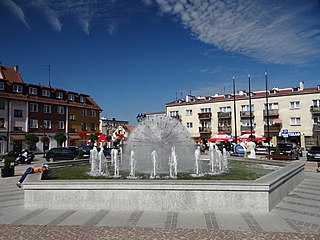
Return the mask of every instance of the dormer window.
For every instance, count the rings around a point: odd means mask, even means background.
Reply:
[[[59,99],[63,99],[63,93],[61,92],[57,92],[56,94],[56,98]]]
[[[23,89],[22,85],[13,85],[13,92],[22,93]]]
[[[36,95],[37,95],[37,88],[33,87],[29,87],[29,94]]]
[[[80,102],[83,102],[83,104],[86,100],[87,99],[83,96],[80,96]]]
[[[46,97],[50,97],[50,90],[46,89],[43,89],[42,92],[42,96]]]
[[[5,86],[4,82],[0,82],[0,90],[4,90]]]
[[[68,100],[73,101],[75,101],[75,95],[73,94],[68,94]]]

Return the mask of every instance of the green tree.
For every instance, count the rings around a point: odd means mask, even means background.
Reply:
[[[28,145],[28,150],[32,150],[34,149],[36,144],[39,140],[39,136],[38,138],[35,134],[31,133],[27,133],[25,136],[25,140],[27,145]]]
[[[98,140],[98,136],[94,134],[91,134],[89,137],[90,142],[94,143],[94,142]]]
[[[54,137],[54,138],[57,142],[58,146],[62,146],[62,145],[66,140],[67,138],[64,133],[56,133]]]

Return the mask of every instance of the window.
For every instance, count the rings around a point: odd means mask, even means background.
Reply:
[[[4,90],[5,89],[5,85],[4,82],[0,82],[0,90]]]
[[[187,109],[186,112],[186,116],[192,116],[192,109]]]
[[[82,103],[86,102],[86,98],[84,96],[80,96],[80,102],[84,102]]]
[[[179,116],[179,111],[170,111],[169,115],[170,113],[170,117],[175,117]]]
[[[43,120],[43,125],[44,129],[51,129],[51,120]]]
[[[94,110],[90,110],[90,116],[92,117],[96,117],[96,111]]]
[[[313,106],[315,106],[319,107],[320,105],[320,99],[311,100],[313,101]]]
[[[90,129],[91,131],[95,131],[96,130],[96,126],[95,123],[91,123],[90,125]]]
[[[242,105],[241,107],[241,111],[244,112],[249,112],[250,110],[250,105]],[[251,111],[254,111],[254,106],[252,103],[251,107]]]
[[[81,130],[86,131],[87,129],[86,123],[81,123]]]
[[[0,118],[0,128],[5,128],[4,122],[4,118]]]
[[[193,123],[191,122],[187,122],[187,128],[193,128]]]
[[[38,120],[32,119],[30,119],[29,122],[29,128],[38,128]]]
[[[64,122],[62,121],[58,121],[57,124],[57,128],[60,129],[64,129]]]
[[[29,94],[36,95],[37,95],[37,88],[33,87],[29,87]]]
[[[5,109],[5,100],[4,99],[0,99],[0,109]]]
[[[85,109],[81,109],[81,116],[87,116],[87,110]]]
[[[211,108],[202,108],[200,109],[201,113],[210,113],[211,112]]]
[[[241,122],[241,126],[250,126],[250,119],[242,119]],[[252,120],[252,126],[256,125],[255,121],[254,120],[253,118]]]
[[[46,89],[43,89],[42,92],[42,96],[46,97],[50,97],[50,90]]]
[[[220,112],[227,113],[231,112],[231,107],[229,106],[225,106],[227,107],[220,107]]]
[[[14,126],[14,131],[22,131],[23,130],[21,126]]]
[[[20,110],[14,109],[14,117],[22,118],[20,117],[22,117],[22,110]]]
[[[300,107],[300,102],[298,101],[292,101],[294,102],[290,102],[290,109],[299,109]]]
[[[60,114],[64,114],[64,107],[62,106],[58,106],[57,109],[57,113]]]
[[[301,118],[299,117],[294,117],[290,118],[290,125],[294,126],[298,126],[301,125]]]
[[[73,94],[68,94],[68,100],[73,101],[75,100],[75,95]]]
[[[51,105],[44,105],[44,113],[51,113]]]
[[[267,110],[279,109],[279,107],[278,103],[270,103],[269,102],[268,107],[267,109],[267,104],[264,104],[264,110],[265,110],[269,109]]]
[[[70,114],[70,119],[71,121],[75,121],[76,119],[76,115],[74,114]]]
[[[320,116],[315,116],[317,117],[313,117],[313,123],[316,124],[320,124]]]
[[[15,85],[17,84],[13,85],[13,92],[22,93],[23,89],[22,85]]]
[[[61,92],[57,92],[56,94],[56,98],[61,99],[63,99],[63,93]]]
[[[36,103],[30,103],[29,108],[30,106],[30,112],[38,112],[38,104]]]

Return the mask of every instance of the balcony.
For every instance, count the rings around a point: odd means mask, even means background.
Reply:
[[[199,133],[211,133],[211,128],[205,127],[199,127]]]
[[[231,112],[218,112],[218,118],[222,119],[223,118],[228,118],[226,119],[231,118]]]
[[[269,117],[274,117],[279,116],[279,109],[269,109],[268,112]],[[267,110],[263,110],[263,113],[266,118],[267,115]]]
[[[218,126],[218,131],[221,132],[225,132],[227,134],[231,134],[232,129],[231,126]]]
[[[173,118],[179,120],[181,119],[180,115],[176,115],[174,116],[170,116]]]
[[[241,111],[240,113],[240,117],[243,118],[250,118],[250,111]],[[254,118],[254,113],[252,110],[251,115],[251,117]]]
[[[278,135],[282,127],[282,124],[272,124],[274,125],[269,125],[269,133],[271,133],[273,135]],[[266,135],[268,131],[268,127],[266,124],[264,127],[265,136]]]
[[[69,133],[77,133],[77,129],[73,128],[70,128]]]
[[[241,126],[241,132],[243,133],[248,132],[252,131],[251,130],[250,126]],[[254,132],[255,127],[253,124],[252,129]]]
[[[199,120],[211,120],[212,113],[210,112],[206,113],[198,113],[198,116]]]
[[[311,106],[310,108],[310,112],[314,115],[320,115],[320,106]]]
[[[320,132],[320,123],[316,123],[318,124],[314,124],[313,127],[313,131],[315,134],[315,132],[319,134]]]

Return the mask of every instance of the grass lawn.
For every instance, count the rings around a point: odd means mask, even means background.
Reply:
[[[185,180],[196,180],[194,179],[201,180],[254,180],[262,176],[271,172],[273,170],[269,170],[261,168],[253,167],[254,165],[242,162],[230,161],[229,164],[229,172],[227,173],[211,176],[213,175],[207,175],[203,177],[199,177],[195,178],[191,177],[190,174],[178,174],[178,179]],[[106,179],[107,177],[102,176],[98,177],[94,177],[87,174],[91,168],[90,164],[84,164],[86,165],[81,165],[70,167],[50,169],[50,173],[49,180],[72,180],[95,179]],[[120,170],[120,175],[123,175],[122,179],[126,179],[129,173],[121,172]],[[147,179],[150,177],[145,175],[140,177],[138,174],[138,178],[143,179]],[[112,172],[112,168],[108,167],[111,174]]]

